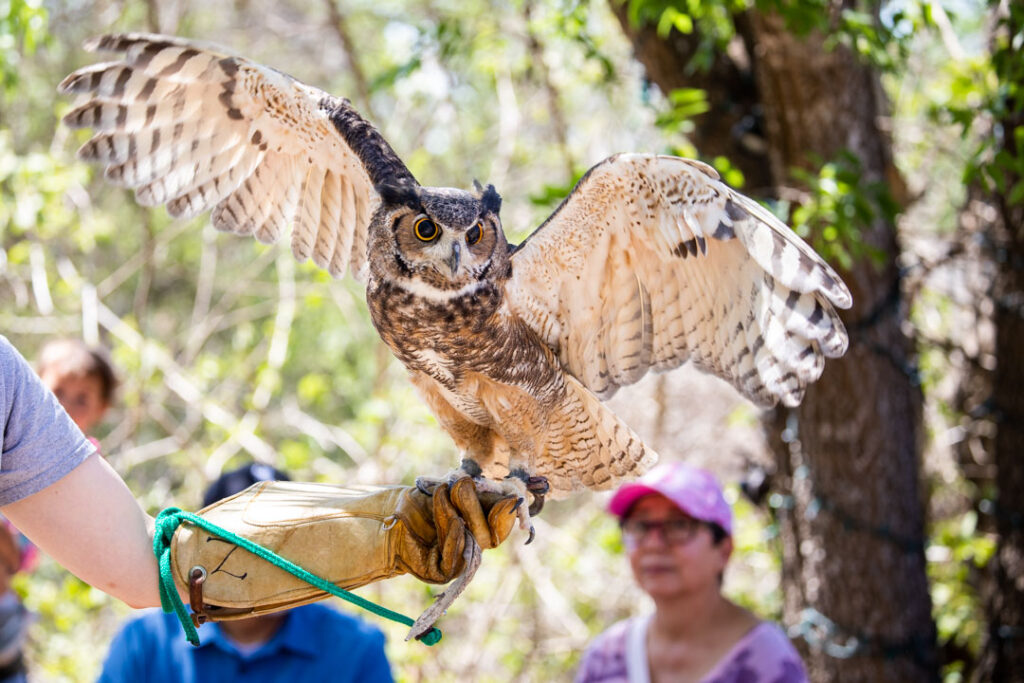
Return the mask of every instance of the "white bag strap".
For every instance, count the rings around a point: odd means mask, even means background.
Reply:
[[[649,669],[646,648],[646,634],[653,615],[634,618],[629,625],[626,640],[625,662],[629,683],[650,683]]]

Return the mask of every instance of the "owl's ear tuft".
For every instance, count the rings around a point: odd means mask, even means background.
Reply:
[[[501,206],[502,199],[496,190],[493,185],[489,184],[482,192],[480,199],[484,211],[495,214],[499,214]],[[480,189],[479,183],[475,183],[478,189]]]
[[[407,206],[413,209],[419,210],[421,206],[416,184],[405,182],[400,182],[394,184],[384,183],[377,185],[375,189],[380,196],[384,204],[389,205],[402,205]]]

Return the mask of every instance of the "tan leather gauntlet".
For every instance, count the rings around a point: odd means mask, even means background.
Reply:
[[[464,477],[450,487],[443,483],[429,496],[412,487],[355,487],[282,481],[260,482],[240,493],[213,504],[197,513],[212,523],[261,545],[346,590],[407,572],[428,583],[445,583],[457,577],[465,568],[466,531],[470,531],[482,549],[492,548],[505,541],[516,521],[516,497],[479,497],[471,479]],[[198,621],[243,618],[289,608],[327,597],[326,593],[245,550],[184,522],[172,538],[171,553],[175,580],[188,594]]]

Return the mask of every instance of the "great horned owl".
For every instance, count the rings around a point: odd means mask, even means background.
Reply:
[[[468,190],[421,187],[379,132],[343,100],[303,84],[282,73],[192,41],[156,35],[129,34],[100,37],[85,47],[122,54],[119,61],[82,68],[61,82],[61,92],[82,94],[82,102],[63,118],[69,126],[97,129],[78,155],[105,164],[108,180],[134,189],[142,205],[166,204],[171,215],[189,218],[211,207],[215,227],[273,243],[292,225],[291,246],[298,261],[309,258],[339,278],[347,268],[365,285],[373,322],[464,455],[463,470],[509,489],[563,496],[579,488],[606,489],[645,470],[657,456],[600,401],[652,370],[668,370],[687,361],[728,381],[758,405],[798,404],[807,385],[821,375],[825,358],[845,353],[848,337],[834,307],[850,307],[851,295],[836,273],[796,235],[761,206],[726,186],[713,169],[697,161],[659,155],[621,154],[593,166],[550,217],[522,245],[508,245],[499,218],[501,199],[492,185]]]

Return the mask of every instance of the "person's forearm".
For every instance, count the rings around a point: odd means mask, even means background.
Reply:
[[[24,534],[59,563],[81,579],[134,607],[156,606],[160,605],[156,562],[152,550],[153,519],[143,511],[121,478],[101,456],[93,455],[63,478],[43,490],[2,508],[3,514]]]

